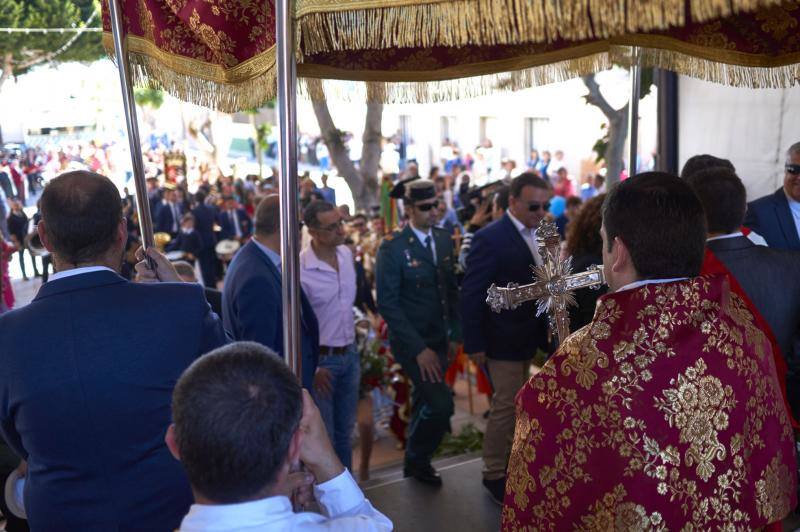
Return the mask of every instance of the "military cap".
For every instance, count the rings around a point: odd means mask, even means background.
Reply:
[[[436,191],[433,181],[425,179],[420,179],[408,184],[406,187],[404,199],[411,202],[418,202],[436,198]]]

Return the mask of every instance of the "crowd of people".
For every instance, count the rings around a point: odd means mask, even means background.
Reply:
[[[296,380],[284,364],[279,188],[276,177],[235,179],[204,172],[193,183],[180,168],[150,171],[146,190],[158,248],[142,250],[136,200],[100,174],[104,167],[63,172],[44,187],[35,228],[55,270],[31,304],[0,316],[0,389],[6,399],[0,407],[5,473],[17,476],[25,496],[2,508],[10,530],[24,529],[23,512],[33,529],[105,530],[109,528],[205,530],[284,529],[390,530],[393,523],[367,501],[353,477],[353,428],[361,434],[360,478],[368,479],[373,422],[369,389],[400,381],[408,383],[410,415],[400,423],[404,475],[429,486],[444,484],[432,458],[449,428],[455,403],[444,373],[461,350],[490,378],[493,391],[483,443],[483,486],[502,511],[504,529],[615,528],[604,519],[639,519],[632,527],[763,527],[781,521],[796,505],[796,462],[792,426],[800,416],[800,276],[800,143],[788,149],[783,186],[775,194],[750,202],[731,162],[707,155],[690,158],[679,177],[655,172],[637,175],[606,191],[601,176],[577,188],[550,153],[533,153],[523,172],[502,161],[504,176],[478,187],[454,145],[424,179],[413,161],[390,179],[390,211],[348,212],[324,179],[320,189],[305,175],[296,192],[302,214],[300,339],[302,376]],[[488,287],[532,282],[531,266],[545,267],[536,232],[544,218],[553,221],[564,239],[562,256],[576,272],[602,264],[607,288],[577,290],[570,315],[573,334],[559,347],[533,300],[497,315],[485,303]],[[20,191],[12,189],[3,264],[24,244]],[[532,378],[531,365],[538,351],[551,360]],[[364,361],[385,358],[377,379]],[[314,498],[326,516],[301,511]]]

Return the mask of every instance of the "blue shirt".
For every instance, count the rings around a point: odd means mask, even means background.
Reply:
[[[266,254],[266,255],[277,268],[281,272],[281,257],[280,255],[261,243],[255,238],[251,239],[259,249]]]
[[[800,237],[800,203],[787,195],[787,199],[789,206],[790,210],[792,213],[794,221],[796,231],[798,232],[798,236]]]

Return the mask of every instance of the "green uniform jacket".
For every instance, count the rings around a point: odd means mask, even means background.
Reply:
[[[377,254],[376,273],[377,295],[379,312],[387,322],[392,352],[399,362],[409,361],[427,347],[439,353],[446,353],[449,341],[460,341],[461,337],[457,286],[454,269],[453,244],[450,236],[445,230],[432,228],[438,263],[433,263],[427,250],[418,239],[408,224],[402,231],[396,232],[383,241]]]

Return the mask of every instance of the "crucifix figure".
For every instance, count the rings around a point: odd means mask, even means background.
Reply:
[[[537,300],[537,317],[547,311],[551,332],[556,334],[559,345],[569,334],[569,315],[566,307],[577,304],[572,293],[577,289],[589,287],[595,289],[606,283],[602,266],[593,266],[583,273],[571,274],[571,257],[565,260],[560,260],[560,239],[555,223],[543,219],[537,228],[536,235],[539,253],[542,258],[542,266],[531,266],[535,282],[521,286],[515,283],[509,283],[507,287],[498,287],[494,284],[489,287],[486,301],[493,311],[499,313],[503,310],[515,309],[525,302]]]

